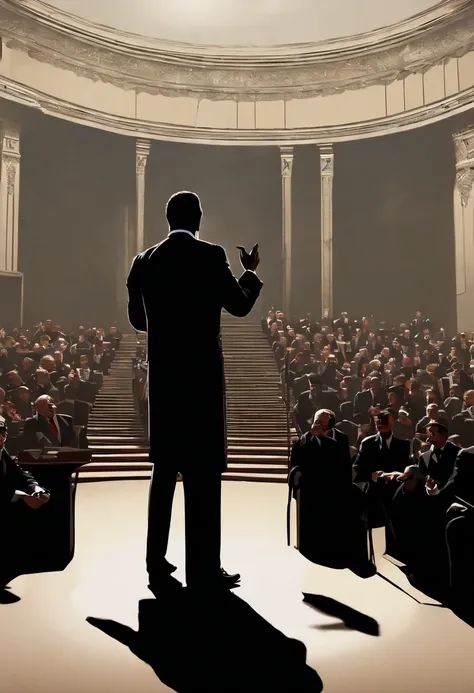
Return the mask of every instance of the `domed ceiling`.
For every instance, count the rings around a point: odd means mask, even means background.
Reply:
[[[446,0],[442,2],[430,0],[167,0],[68,0],[49,0],[48,5],[91,22],[96,23],[121,31],[172,42],[221,46],[269,46],[320,42],[365,33],[396,24],[435,7],[447,4]]]

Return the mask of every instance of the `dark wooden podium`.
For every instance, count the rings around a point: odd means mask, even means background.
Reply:
[[[75,508],[76,478],[72,476],[82,466],[90,462],[92,454],[89,450],[73,449],[48,449],[42,450],[26,450],[19,453],[18,462],[21,467],[30,471],[40,486],[45,488],[52,494],[49,502],[33,513],[34,522],[32,542],[34,549],[19,571],[17,575],[35,573],[63,571],[74,557],[75,541]]]

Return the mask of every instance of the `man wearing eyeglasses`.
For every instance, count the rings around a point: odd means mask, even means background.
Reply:
[[[44,488],[40,487],[30,473],[22,469],[9,454],[5,447],[7,436],[7,429],[5,421],[0,417],[0,590],[18,573],[19,561],[22,551],[17,550],[22,546],[21,535],[21,529],[24,523],[20,520],[25,519],[24,511],[37,510],[49,501],[50,495]]]

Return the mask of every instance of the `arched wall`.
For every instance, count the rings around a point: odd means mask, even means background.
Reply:
[[[474,4],[468,0],[446,0],[419,17],[364,35],[324,43],[270,47],[265,51],[171,44],[121,33],[57,12],[46,11],[47,6],[39,0],[0,0],[0,23],[3,39],[3,52],[0,64],[0,95],[52,115],[99,128],[136,137],[237,145],[334,142],[387,134],[433,122],[470,108],[474,101]]]
[[[201,99],[189,96],[168,96],[121,89],[114,85],[75,75],[70,71],[40,62],[22,52],[5,47],[0,65],[0,86],[3,97],[38,109],[46,113],[106,130],[127,135],[221,144],[280,144],[287,141],[297,144],[356,139],[369,136],[388,134],[439,120],[472,107],[474,100],[474,52],[470,51],[462,57],[449,59],[421,74],[411,74],[387,85],[377,85],[338,94],[272,101],[246,101]]]

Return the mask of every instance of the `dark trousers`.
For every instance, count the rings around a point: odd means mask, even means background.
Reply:
[[[221,471],[205,472],[199,464],[192,468],[182,470],[185,501],[186,580],[188,585],[218,579],[220,567],[221,531]],[[171,520],[173,499],[176,485],[177,469],[175,465],[160,462],[154,464],[149,497],[148,529],[146,562],[150,580],[162,573],[164,560],[167,552]]]
[[[448,523],[446,529],[446,541],[449,555],[450,587],[452,597],[458,607],[472,612],[474,608],[474,511],[455,504],[448,511]]]
[[[0,511],[0,591],[5,584],[1,585],[3,579],[11,579],[28,571],[28,565],[34,562],[38,543],[36,534],[37,524],[35,520],[35,511],[27,507],[23,501],[19,500],[17,502],[8,504]]]

